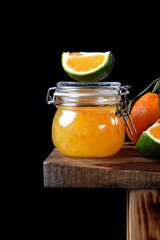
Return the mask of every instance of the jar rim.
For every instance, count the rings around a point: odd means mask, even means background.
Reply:
[[[121,83],[119,82],[66,82],[62,81],[57,83],[57,88],[60,89],[71,89],[72,91],[73,87],[75,89],[119,89],[121,87]]]

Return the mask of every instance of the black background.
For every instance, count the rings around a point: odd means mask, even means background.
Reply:
[[[132,85],[129,97],[131,99],[151,83],[155,79],[160,76],[160,63],[159,58],[160,54],[159,35],[159,20],[156,6],[144,5],[142,7],[133,4],[121,6],[116,3],[111,6],[100,4],[96,4],[91,7],[82,5],[78,1],[72,10],[72,5],[59,3],[55,6],[39,5],[31,6],[24,17],[24,12],[21,12],[21,18],[16,20],[18,21],[17,33],[18,38],[16,38],[19,51],[21,71],[21,77],[24,83],[24,89],[21,93],[25,98],[24,105],[25,113],[23,117],[23,123],[20,128],[22,133],[22,139],[24,161],[22,178],[23,186],[18,188],[20,193],[23,192],[19,201],[23,203],[21,208],[22,212],[28,206],[30,206],[28,227],[35,230],[36,235],[44,233],[53,237],[58,233],[60,237],[63,233],[67,237],[83,237],[89,234],[90,238],[97,235],[99,240],[112,234],[111,239],[125,239],[126,232],[126,190],[120,189],[45,189],[43,183],[43,163],[54,147],[51,140],[51,126],[53,117],[56,110],[54,106],[48,106],[45,101],[48,88],[56,85],[57,81],[69,81],[71,80],[62,69],[61,62],[61,56],[62,52],[84,51],[103,52],[111,50],[115,58],[115,65],[107,81],[119,81],[123,85],[127,84]],[[20,21],[23,15],[23,22],[20,25]],[[27,204],[23,202],[27,199]]]

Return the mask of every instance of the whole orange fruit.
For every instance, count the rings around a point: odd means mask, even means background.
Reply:
[[[130,113],[130,116],[138,134],[132,137],[129,132],[127,126],[126,128],[126,132],[131,141],[135,142],[133,143],[137,143],[137,142],[143,132],[144,131],[145,131],[151,126],[159,119],[160,119],[160,108],[158,102],[158,95],[157,93],[153,93],[149,92],[145,94],[138,99],[133,106]],[[129,119],[127,121],[132,131],[133,132]]]

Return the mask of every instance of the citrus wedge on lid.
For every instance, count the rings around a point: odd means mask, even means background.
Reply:
[[[93,82],[100,81],[107,77],[110,73],[111,72],[114,65],[114,58],[113,54],[109,51],[104,53],[100,52],[80,52],[76,53],[64,52],[62,55],[62,64],[63,68],[68,75],[74,79],[81,82]]]
[[[136,150],[139,152],[143,155],[147,157],[158,157],[160,160],[159,156],[160,158],[160,118],[159,120],[145,131],[143,132],[136,145]]]

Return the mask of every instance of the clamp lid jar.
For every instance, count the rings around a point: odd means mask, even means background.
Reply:
[[[91,83],[69,82],[58,82],[56,87],[49,88],[47,94],[47,103],[56,105],[57,110],[53,119],[52,128],[52,139],[55,146],[58,150],[64,154],[72,157],[93,158],[103,157],[111,155],[117,152],[123,145],[125,137],[125,127],[126,117],[129,117],[128,110],[128,105],[129,101],[127,97],[129,86],[121,86],[121,83],[117,82],[97,82]]]

